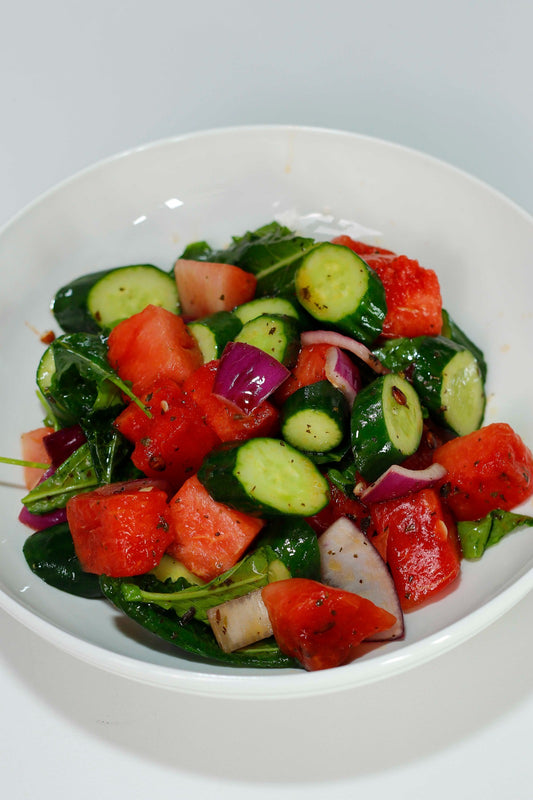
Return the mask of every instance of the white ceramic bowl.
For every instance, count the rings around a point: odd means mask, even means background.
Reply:
[[[0,377],[3,425],[0,434],[0,455],[19,455],[19,433],[41,425],[41,410],[34,393],[34,375],[42,347],[36,334],[54,327],[48,304],[58,286],[86,272],[130,263],[151,262],[167,269],[188,242],[203,238],[217,245],[277,217],[320,239],[342,231],[406,254],[437,270],[446,309],[484,350],[489,364],[487,421],[508,421],[532,446],[533,418],[529,410],[533,386],[528,350],[533,334],[531,253],[533,249],[533,220],[512,202],[472,177],[428,156],[386,142],[342,132],[282,126],[213,130],[160,142],[109,159],[73,177],[27,207],[0,233]],[[23,488],[19,469],[0,465],[0,505],[2,512],[0,551],[0,605],[28,627],[73,655],[109,671],[151,684],[197,694],[252,698],[300,696],[329,692],[378,680],[417,665],[461,643],[499,617],[528,592],[533,584],[533,534],[527,530],[514,533],[475,564],[465,562],[460,583],[441,600],[408,615],[406,640],[382,646],[343,668],[312,673],[296,670],[258,671],[206,665],[183,656],[144,632],[103,601],[84,600],[58,592],[34,577],[25,564],[21,547],[29,531],[16,522]],[[533,513],[531,502],[523,510]]]

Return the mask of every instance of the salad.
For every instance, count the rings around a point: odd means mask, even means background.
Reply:
[[[435,600],[459,578],[462,558],[476,559],[514,529],[533,525],[533,518],[512,511],[533,495],[533,456],[517,432],[504,422],[484,425],[486,365],[483,354],[443,307],[437,274],[407,256],[342,236],[326,242],[310,239],[274,222],[234,238],[227,248],[215,250],[205,241],[190,244],[168,272],[148,263],[114,268],[79,277],[57,291],[51,306],[60,334],[49,334],[35,377],[45,416],[42,426],[21,436],[27,488],[19,520],[33,530],[22,548],[29,568],[53,588],[90,599],[104,598],[143,627],[196,658],[234,665],[315,670],[345,665],[361,654],[363,642],[384,643],[404,637],[409,612]]]

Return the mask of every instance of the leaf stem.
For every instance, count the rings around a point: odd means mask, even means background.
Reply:
[[[12,458],[4,457],[0,456],[0,463],[10,464],[12,465],[33,468],[43,469],[47,469],[51,466],[49,463],[45,463],[29,461],[21,459]]]

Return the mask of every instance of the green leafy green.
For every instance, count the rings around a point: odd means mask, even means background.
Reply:
[[[498,543],[504,536],[521,527],[533,527],[533,517],[532,517],[498,509],[492,511],[482,519],[474,521],[460,521],[457,525],[458,532],[464,557],[471,560],[477,560],[482,556],[486,549]]]
[[[253,231],[249,231],[242,236],[234,237],[229,247],[218,250],[211,249],[207,242],[196,242],[187,247],[181,257],[197,260],[213,261],[233,264],[254,274],[258,280],[256,295],[281,294],[292,291],[295,271],[302,257],[318,245],[313,239],[300,236],[276,222],[272,222]]]
[[[156,604],[124,600],[122,589],[124,579],[101,576],[100,585],[105,596],[118,609],[144,628],[163,640],[194,656],[211,661],[238,667],[280,668],[289,667],[297,667],[297,663],[292,659],[281,652],[273,639],[267,639],[256,644],[231,653],[225,653],[219,646],[209,626],[196,620],[192,615],[186,614],[181,617],[177,616],[174,609],[167,610]]]
[[[320,554],[317,535],[305,519],[297,517],[278,517],[270,520],[261,533],[258,543],[262,546],[266,545],[270,547],[289,571],[292,577],[320,580]]]
[[[31,571],[48,584],[58,589],[81,597],[92,598],[102,597],[98,576],[90,573],[84,572],[76,555],[68,524],[63,523],[30,535],[23,546],[23,553]]]
[[[133,446],[119,432],[113,424],[118,412],[113,407],[92,414],[80,421],[90,449],[93,463],[99,483],[108,483],[141,477],[142,473],[134,466],[130,459]]]
[[[207,609],[236,597],[246,594],[255,589],[265,586],[269,581],[269,567],[277,557],[273,550],[267,547],[261,547],[240,561],[232,568],[205,585],[190,585],[183,588],[183,578],[177,591],[170,592],[167,585],[163,591],[147,591],[135,582],[123,582],[121,589],[122,598],[127,602],[150,603],[167,610],[172,609],[178,616],[193,615],[196,620],[207,622]]]
[[[84,443],[64,461],[51,476],[36,486],[21,500],[30,512],[36,514],[44,514],[59,508],[65,507],[67,502],[70,497],[96,487],[99,483],[88,443]]]
[[[72,416],[72,422],[76,422],[88,414],[114,406],[122,405],[121,392],[134,402],[149,416],[148,410],[132,391],[129,385],[120,379],[107,361],[107,347],[99,335],[84,333],[74,333],[62,336],[55,340],[51,346],[54,359],[55,371],[51,378],[50,387],[46,394],[52,398],[52,408],[56,406]]]

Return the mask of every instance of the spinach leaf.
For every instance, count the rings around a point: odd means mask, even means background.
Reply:
[[[52,409],[64,423],[72,424],[94,412],[113,407],[119,407],[123,404],[121,393],[125,394],[149,416],[149,412],[142,403],[133,393],[129,385],[120,379],[108,363],[106,345],[99,335],[86,333],[72,333],[60,337],[51,344],[55,369],[45,396]]]
[[[189,245],[183,254],[183,258],[231,263],[254,274],[258,280],[256,295],[281,294],[292,291],[295,271],[302,257],[319,244],[312,239],[300,236],[276,222],[272,222],[254,231],[250,231],[239,237],[233,237],[231,246],[220,250],[212,250],[206,242],[197,242]]]
[[[28,537],[23,548],[24,555],[30,569],[42,580],[55,588],[81,597],[90,598],[102,597],[98,576],[90,573],[84,572],[75,553],[73,542],[67,522],[37,532]]]
[[[533,517],[497,509],[492,511],[482,519],[474,521],[458,521],[457,528],[464,557],[471,560],[476,560],[480,558],[488,547],[495,545],[505,536],[520,527],[533,527]]]
[[[258,542],[259,546],[269,546],[288,570],[292,577],[320,580],[320,553],[317,535],[310,525],[304,518],[279,516],[270,520],[261,533]]]
[[[335,468],[330,468],[327,472],[327,476],[330,481],[335,487],[348,496],[352,496],[355,485],[358,479],[358,475],[352,454],[344,460]]]
[[[218,645],[210,627],[186,614],[182,617],[177,616],[174,610],[166,610],[155,604],[125,600],[122,591],[123,579],[101,576],[100,585],[104,595],[118,609],[144,628],[163,640],[194,656],[213,662],[217,662],[242,667],[281,668],[298,666],[295,661],[281,652],[272,638],[232,653],[225,653]]]
[[[193,616],[197,621],[207,622],[207,609],[236,597],[246,594],[255,589],[265,586],[269,581],[269,565],[278,558],[270,547],[261,547],[241,560],[233,567],[205,585],[191,585],[181,588],[182,582],[177,591],[168,591],[168,585],[161,591],[146,591],[136,582],[123,582],[121,589],[122,598],[127,602],[150,603],[167,610],[171,609],[179,616]]]
[[[36,514],[45,514],[55,509],[65,507],[68,500],[72,496],[96,487],[99,483],[88,443],[84,443],[61,464],[52,475],[36,486],[21,500],[30,512]]]
[[[115,406],[89,415],[81,419],[81,424],[88,443],[95,471],[100,484],[126,480],[140,477],[143,473],[136,469],[130,459],[133,447],[112,424],[118,414]]]

